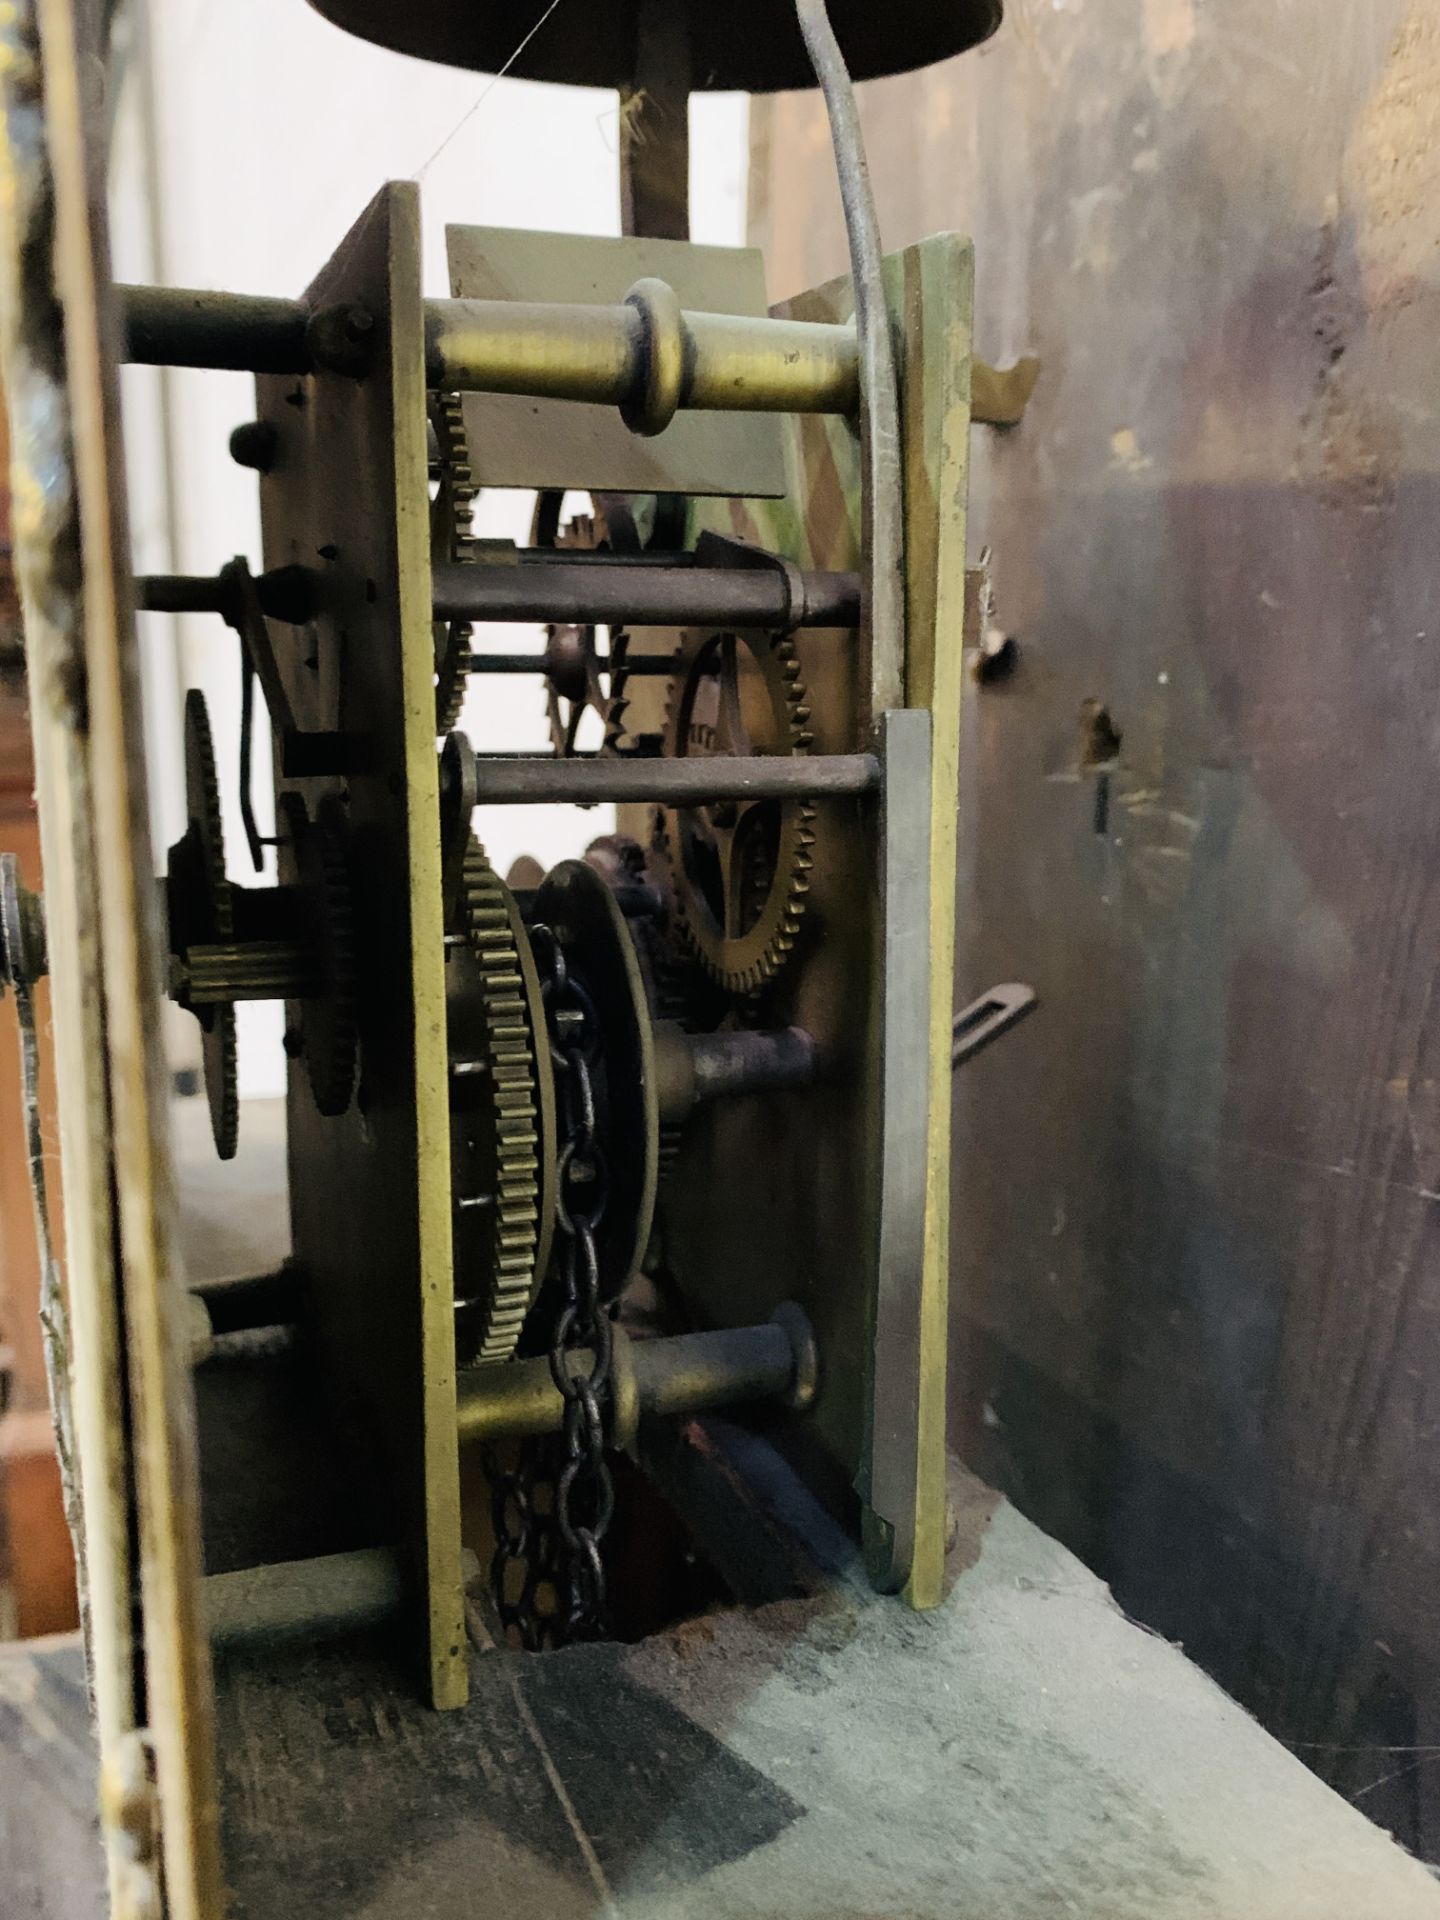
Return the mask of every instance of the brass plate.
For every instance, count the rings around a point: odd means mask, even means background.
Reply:
[[[631,434],[614,407],[475,393],[464,396],[464,416],[475,477],[484,485],[697,495],[776,496],[784,490],[783,423],[774,415],[681,413],[664,433],[649,439]],[[686,309],[760,317],[767,310],[763,260],[758,250],[711,247],[666,240],[598,238],[451,225],[446,233],[452,292],[455,297],[617,305],[637,280],[653,275],[670,283]]]
[[[882,927],[874,813],[857,800],[818,803],[811,893],[794,954],[767,1003],[766,1023],[800,1025],[815,1035],[822,1063],[820,1081],[808,1091],[715,1103],[694,1115],[663,1201],[667,1248],[682,1287],[707,1321],[730,1326],[764,1318],[785,1298],[798,1299],[817,1327],[823,1384],[808,1430],[834,1473],[865,1491],[868,1487],[879,1176],[878,1110]],[[942,235],[887,260],[887,282],[903,352],[901,365],[907,496],[907,701],[933,714],[929,877],[930,1005],[918,1015],[928,1025],[929,1111],[922,1273],[916,1295],[919,1402],[913,1559],[905,1592],[914,1605],[934,1605],[940,1597],[945,1531],[944,1454],[950,1158],[950,1068],[973,258],[968,240]],[[789,497],[772,505],[692,511],[691,536],[706,526],[754,540],[806,568],[854,568],[860,551],[858,438],[845,421],[815,416],[785,420]],[[818,754],[861,747],[865,669],[853,635],[804,629],[796,635]],[[781,310],[793,318],[841,322],[853,314],[848,279],[802,296]],[[635,680],[631,714],[636,728],[661,725],[665,682]],[[672,651],[674,634],[635,634],[633,649]],[[622,824],[645,837],[644,815]]]
[[[438,1707],[462,1705],[467,1694],[460,1551],[439,812],[434,707],[418,192],[409,182],[379,192],[305,297],[316,307],[362,301],[375,318],[376,349],[368,376],[260,377],[258,414],[278,431],[278,458],[260,486],[266,567],[301,564],[319,573],[319,613],[304,629],[273,626],[277,660],[299,725],[307,731],[342,730],[355,745],[347,775],[284,782],[307,797],[312,815],[326,792],[338,794],[348,813],[359,963],[360,1064],[356,1098],[339,1119],[317,1113],[303,1061],[291,1062],[287,1105],[294,1254],[308,1278],[330,1389],[375,1447],[381,1543],[409,1550],[431,1697]],[[294,878],[282,848],[280,879]]]

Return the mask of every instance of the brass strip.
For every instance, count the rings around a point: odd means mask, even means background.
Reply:
[[[435,711],[419,195],[409,181],[388,187],[390,364],[405,761],[415,1085],[426,1576],[432,1702],[439,1708],[462,1706],[468,1697],[461,1558],[452,1270],[449,1100]]]
[[[946,1528],[946,1429],[951,1170],[951,1060],[956,912],[956,876],[962,699],[967,683],[958,635],[963,632],[972,348],[973,250],[963,236],[942,234],[903,255],[905,279],[892,285],[892,299],[903,317],[907,524],[908,645],[906,699],[932,713],[929,911],[930,991],[928,1066],[930,1093],[922,1283],[914,1561],[905,1595],[914,1607],[935,1607],[943,1596]]]

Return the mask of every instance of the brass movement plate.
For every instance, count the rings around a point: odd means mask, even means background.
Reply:
[[[347,773],[286,781],[315,811],[323,795],[338,794],[347,812],[359,977],[360,1064],[355,1099],[339,1119],[317,1113],[303,1060],[291,1061],[287,1099],[294,1255],[306,1279],[329,1387],[349,1425],[375,1454],[381,1543],[405,1551],[424,1625],[429,1690],[436,1706],[462,1705],[467,1689],[461,1579],[438,781],[435,731],[418,189],[404,182],[383,188],[305,296],[316,309],[358,301],[373,313],[378,346],[364,380],[332,374],[257,379],[258,415],[278,432],[277,458],[260,485],[266,568],[300,564],[319,573],[318,614],[305,628],[271,626],[281,672],[301,731],[344,735],[351,758]],[[294,878],[282,847],[280,881]]]
[[[767,1002],[766,1024],[801,1026],[814,1035],[824,1067],[812,1089],[710,1104],[693,1116],[665,1196],[668,1252],[681,1287],[707,1323],[732,1326],[765,1318],[783,1299],[797,1299],[815,1324],[822,1360],[822,1388],[809,1428],[820,1447],[810,1469],[869,1491],[877,1313],[881,960],[884,943],[875,813],[864,800],[819,801],[811,889],[795,952]],[[905,1592],[914,1605],[935,1605],[941,1596],[945,1525],[944,1470],[950,1167],[950,1066],[971,346],[972,248],[962,236],[939,236],[890,258],[885,266],[901,355],[907,523],[907,702],[932,713],[928,917],[930,1005],[917,1011],[929,1070],[922,1269],[909,1293],[907,1344],[917,1354],[913,1550]],[[855,428],[837,417],[785,417],[787,498],[743,507],[699,505],[691,511],[690,540],[705,528],[741,536],[806,568],[856,568],[860,562],[860,460]],[[817,754],[862,748],[864,667],[851,634],[805,629],[795,634]],[[790,317],[843,323],[854,313],[848,279],[801,296],[780,310]],[[633,727],[663,725],[664,681],[631,681]],[[632,651],[672,652],[674,633],[635,633]],[[629,810],[624,826],[644,839],[649,832],[643,809]]]

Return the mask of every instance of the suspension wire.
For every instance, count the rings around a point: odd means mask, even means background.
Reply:
[[[411,177],[415,181],[419,182],[463,129],[473,118],[500,80],[505,77],[527,48],[558,8],[561,0],[550,0],[542,13],[502,65],[487,82],[473,103],[430,155]]]

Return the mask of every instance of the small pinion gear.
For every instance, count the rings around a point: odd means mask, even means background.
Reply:
[[[494,1365],[511,1358],[547,1266],[554,1220],[556,1155],[554,1095],[540,982],[516,900],[490,866],[480,843],[472,838],[465,853],[457,929],[464,943],[447,945],[447,1012],[451,1083],[451,1135],[457,1335],[460,1364]]]
[[[315,990],[299,1001],[294,1013],[307,1075],[318,1113],[333,1118],[348,1110],[354,1087],[358,1048],[355,918],[348,862],[345,811],[334,795],[323,798],[313,821],[301,796],[286,792],[281,801],[290,837],[301,908],[304,942],[314,976]]]
[[[670,864],[675,896],[675,923],[682,941],[713,980],[732,994],[754,994],[777,975],[793,947],[807,903],[813,860],[815,808],[811,800],[770,798],[664,810],[659,819],[659,837]],[[670,698],[666,751],[677,757],[808,753],[813,738],[798,654],[789,635],[747,632],[690,634],[678,654]]]

